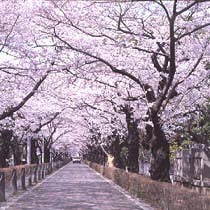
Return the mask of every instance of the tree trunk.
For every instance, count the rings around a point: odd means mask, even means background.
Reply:
[[[6,167],[8,166],[6,162],[6,159],[9,158],[10,148],[10,141],[12,137],[13,132],[10,130],[1,130],[0,133],[1,134],[0,139],[0,167]]]
[[[44,153],[44,161],[45,163],[49,163],[50,161],[50,149],[46,147],[43,149],[45,150]]]
[[[125,105],[122,109],[126,116],[126,120],[128,133],[128,142],[127,140],[128,146],[128,169],[130,172],[139,173],[139,161],[138,163],[139,155],[139,137],[138,130],[137,126],[138,126],[137,122],[134,118],[133,108],[128,105]]]
[[[14,165],[20,165],[21,163],[21,152],[19,146],[20,145],[15,145],[17,146],[13,149],[14,159]]]
[[[0,158],[0,168],[3,168],[7,166],[6,162],[6,158],[4,154],[1,153]],[[1,149],[0,152],[2,152]]]
[[[7,150],[8,152],[7,144],[6,146],[5,141],[2,137],[0,140],[0,168],[6,167],[7,166],[6,161],[7,156],[8,158]]]
[[[36,147],[37,149],[36,145],[37,143],[35,139],[32,139],[31,142],[31,163],[34,164],[38,164],[39,162],[39,161],[36,151]]]
[[[10,145],[13,155],[14,159],[14,165],[20,165],[21,163],[21,154],[22,156],[21,151],[21,145],[19,143],[17,136],[16,136],[12,138],[14,139],[13,140]]]
[[[122,159],[120,155],[121,151],[121,147],[122,147],[120,144],[119,140],[119,136],[116,136],[116,140],[114,141],[112,145],[113,151],[113,153],[112,153],[114,157],[114,166],[118,168],[123,168],[123,164]]]
[[[138,159],[139,155],[139,145],[138,138],[135,136],[132,135],[128,137],[128,169],[130,172],[139,173],[139,163]]]
[[[169,170],[170,166],[169,151],[169,144],[167,140],[164,132],[159,122],[160,119],[156,116],[154,117],[153,115],[153,121],[154,127],[151,126],[150,128],[152,129],[151,148],[152,157],[151,160],[150,174],[152,179],[154,180],[161,181],[170,182]]]

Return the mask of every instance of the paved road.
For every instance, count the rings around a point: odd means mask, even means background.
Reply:
[[[151,208],[143,207],[144,203],[140,208],[141,203],[135,202],[130,198],[123,193],[119,191],[117,187],[96,173],[91,169],[87,166],[83,164],[74,164],[70,163],[61,169],[51,176],[46,179],[40,184],[28,191],[18,198],[15,202],[11,203],[4,209],[11,210],[144,210],[142,209],[148,210]]]

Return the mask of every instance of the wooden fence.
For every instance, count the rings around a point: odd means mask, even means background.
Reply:
[[[7,188],[11,187],[11,194],[14,195],[18,193],[18,191],[24,191],[29,187],[35,184],[43,179],[48,175],[57,170],[69,162],[69,160],[63,160],[65,161],[60,161],[48,163],[36,164],[26,165],[22,165],[6,168],[0,168],[0,202],[2,202],[6,201],[6,194]]]

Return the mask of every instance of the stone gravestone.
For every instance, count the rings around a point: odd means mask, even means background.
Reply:
[[[147,176],[150,176],[149,170],[150,168],[150,162],[149,161],[139,160],[139,174]]]
[[[175,182],[179,182],[185,184],[192,185],[190,186],[200,187],[208,189],[209,188],[210,190],[210,148],[206,147],[203,146],[205,145],[195,145],[194,147],[190,149],[186,149],[181,151],[177,151],[175,154],[174,165],[174,176],[173,178]]]

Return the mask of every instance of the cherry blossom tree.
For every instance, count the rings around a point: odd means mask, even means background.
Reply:
[[[71,55],[74,51],[76,56],[80,54],[80,63],[88,64],[90,69],[102,77],[107,73],[117,76],[121,76],[131,81],[135,87],[136,91],[141,98],[139,101],[139,109],[134,111],[144,123],[147,136],[145,144],[151,149],[152,155],[150,174],[152,179],[163,181],[169,181],[169,144],[166,136],[167,128],[166,120],[179,112],[185,112],[187,107],[190,107],[192,97],[198,98],[199,92],[205,95],[205,80],[207,73],[205,65],[209,48],[208,33],[209,19],[209,15],[205,7],[210,5],[203,1],[177,2],[164,2],[159,0],[151,2],[123,3],[118,6],[112,3],[97,3],[93,4],[73,2],[70,3],[61,1],[52,3],[49,7],[53,12],[49,13],[46,8],[41,18],[45,17],[44,21],[48,21],[48,27],[45,33],[54,38],[54,46],[64,55],[67,63],[67,57]],[[204,88],[199,91],[197,86]],[[71,66],[71,59],[70,62],[68,68]]]
[[[27,137],[34,138],[34,161],[37,157],[35,148],[41,148],[43,141],[45,146],[46,160],[49,160],[49,151],[53,145],[62,148],[77,148],[86,148],[97,153],[96,159],[104,158],[100,145],[102,143],[115,157],[119,157],[124,145],[128,148],[128,160],[127,164],[130,171],[138,172],[139,143],[152,152],[150,175],[152,179],[163,181],[169,181],[169,141],[174,131],[175,121],[185,122],[185,114],[195,110],[197,104],[201,104],[206,101],[209,96],[208,88],[209,68],[209,13],[208,9],[209,3],[205,1],[170,1],[155,0],[148,2],[137,1],[133,2],[98,2],[46,1],[38,0],[34,2],[28,1],[2,1],[1,10],[2,21],[0,25],[0,62],[1,102],[0,119],[2,135],[1,150],[8,154],[8,141],[2,141],[13,137],[18,143]]]
[[[0,98],[1,102],[0,119],[0,133],[1,137],[0,144],[0,149],[1,157],[0,164],[2,167],[6,166],[6,159],[10,158],[11,152],[14,156],[14,164],[21,164],[22,148],[26,142],[26,135],[32,123],[29,116],[32,108],[27,109],[26,105],[30,102],[32,97],[36,102],[36,98],[41,87],[49,75],[49,73],[53,68],[50,62],[42,55],[43,51],[35,49],[33,46],[35,46],[32,20],[33,16],[33,7],[29,7],[28,1],[10,1],[12,2],[5,1],[1,3],[1,21],[0,26],[1,30],[0,41],[0,75],[1,89],[0,87],[1,94]],[[28,115],[22,113],[27,110]],[[26,13],[26,11],[31,11],[31,13]],[[34,154],[36,157],[36,150]],[[40,115],[40,109],[38,115]]]

